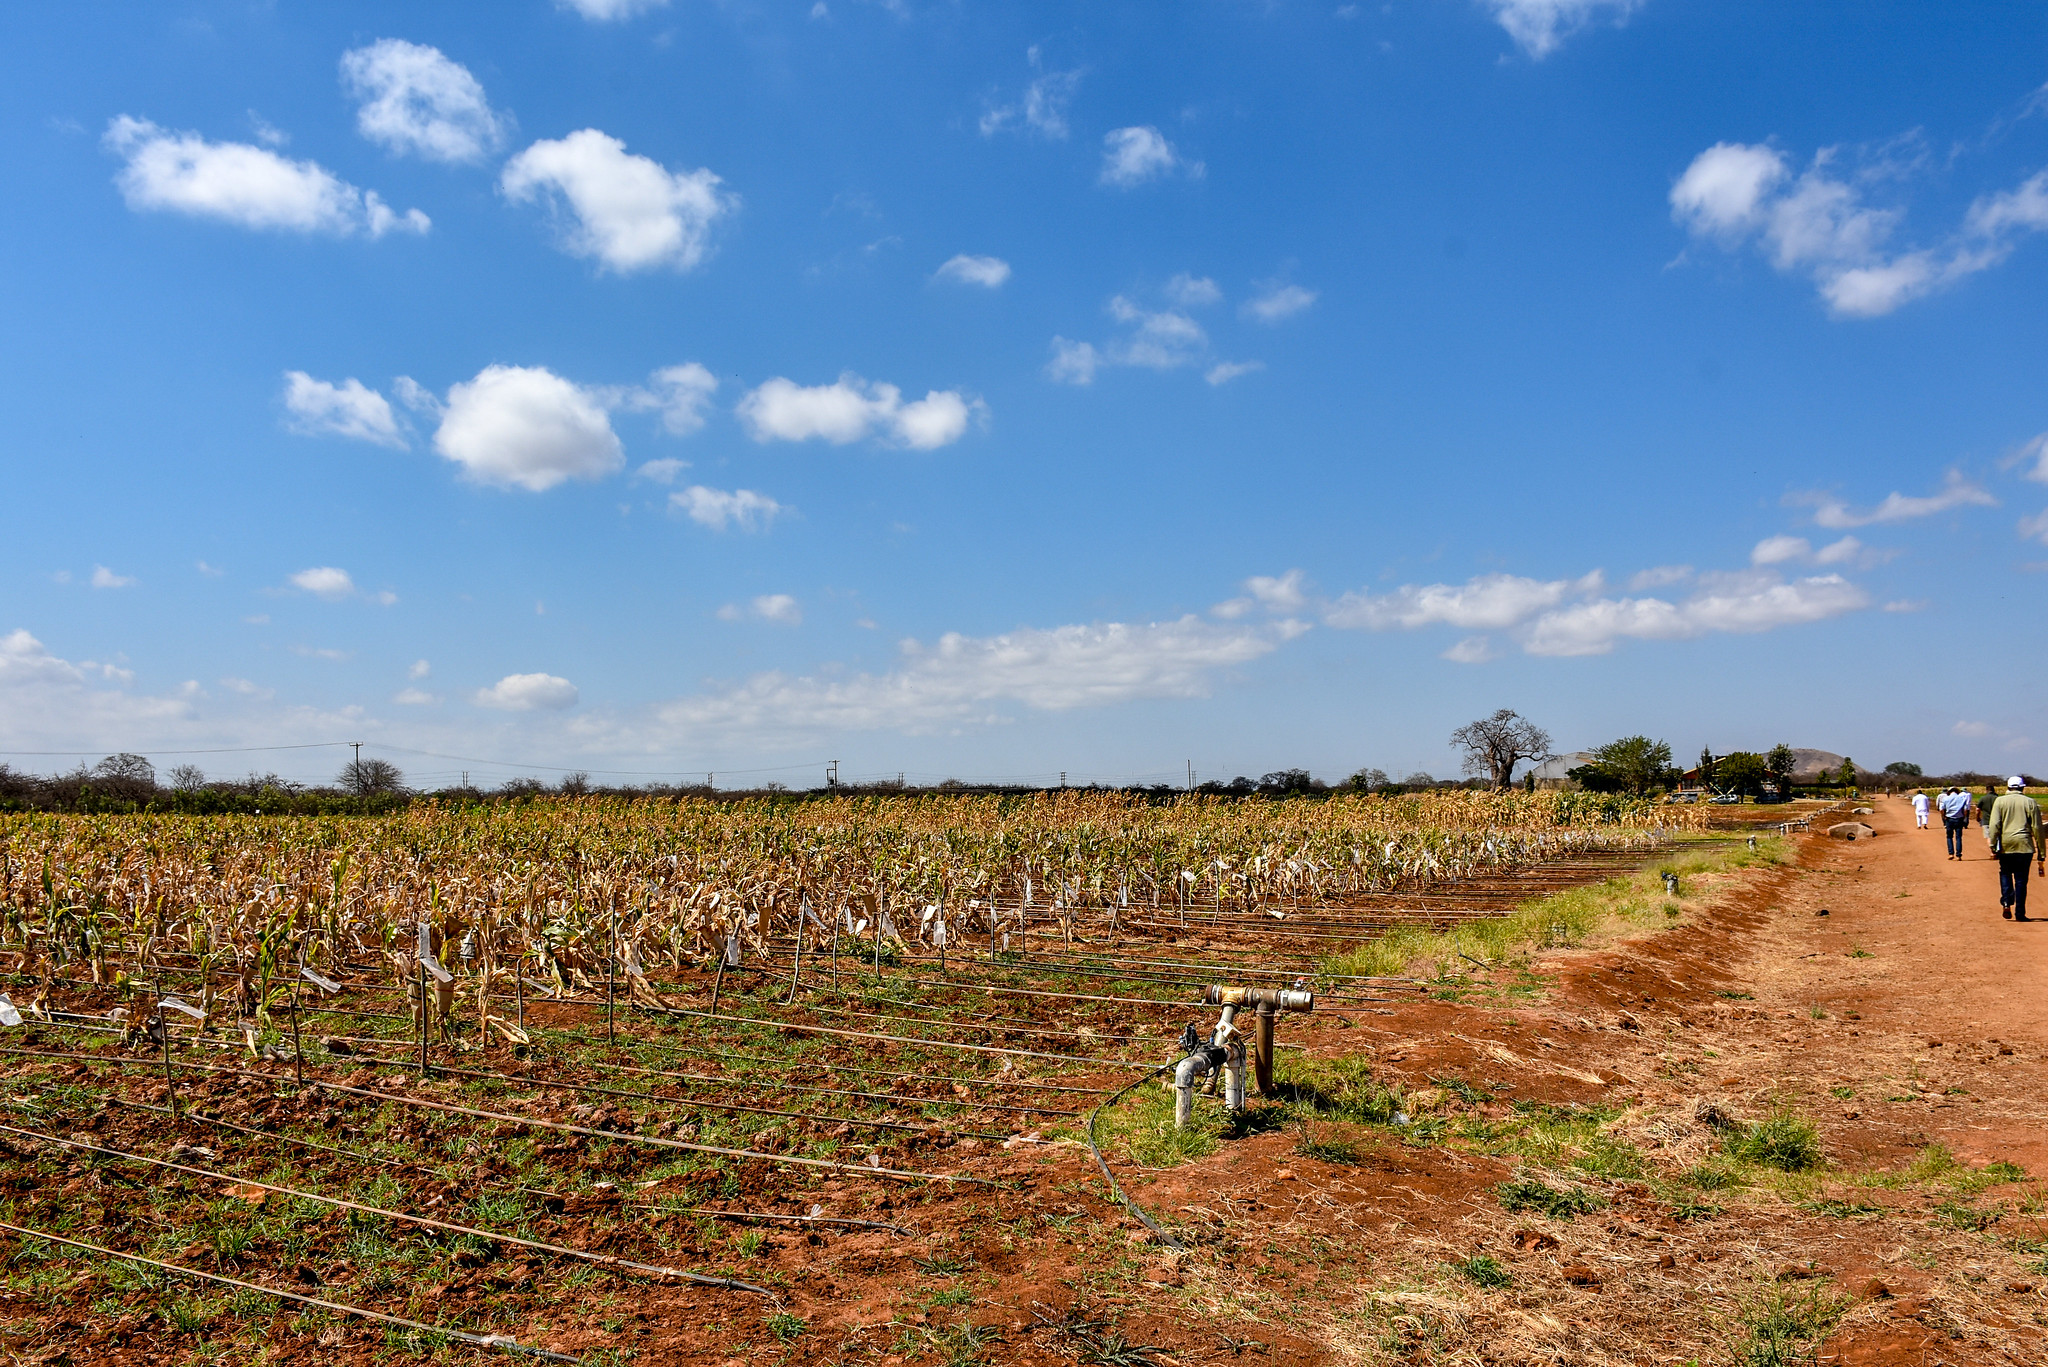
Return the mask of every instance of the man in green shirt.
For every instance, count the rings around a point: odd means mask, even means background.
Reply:
[[[1991,809],[1999,794],[1994,784],[1987,783],[1982,794],[1975,799],[1975,807],[1979,827],[1984,833],[1988,844],[1991,840],[1989,825]],[[1994,860],[1996,856],[1996,848],[1994,843],[1991,847]]]
[[[2016,775],[2007,780],[2007,792],[1996,798],[1985,819],[1986,835],[2000,868],[2001,904],[2005,918],[2027,922],[2026,902],[2030,862],[2043,866],[2044,876],[2048,876],[2048,844],[2044,846],[2041,807],[2024,792],[2024,779]]]

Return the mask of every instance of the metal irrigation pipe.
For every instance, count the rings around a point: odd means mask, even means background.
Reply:
[[[199,1279],[259,1293],[332,1312],[372,1320],[410,1330],[450,1338],[477,1347],[526,1354],[544,1361],[578,1364],[582,1359],[523,1344],[503,1335],[479,1335],[465,1331],[434,1326],[372,1310],[329,1301],[205,1271],[106,1248],[65,1237],[0,1221],[0,1229],[22,1236],[42,1239],[100,1256],[132,1262]]]
[[[582,1250],[398,1211],[121,1150],[98,1142],[86,1143],[0,1123],[0,1131],[68,1148],[110,1156],[194,1176],[223,1181],[366,1214],[586,1262],[610,1269],[620,1269],[722,1289],[745,1291],[774,1299],[780,1298],[766,1288],[734,1280]]]
[[[624,1132],[607,1131],[566,1122],[468,1107],[423,1098],[373,1091],[314,1078],[307,1086],[418,1108],[617,1141],[775,1164],[811,1167],[864,1176],[883,1176],[906,1180],[989,1186],[999,1185],[991,1180],[956,1174],[933,1173],[840,1163],[830,1160],[736,1149]],[[71,1059],[114,1066],[131,1066],[144,1061],[116,1056],[0,1047],[0,1054],[34,1057]],[[197,1071],[276,1084],[281,1079],[261,1072],[194,1064],[186,1066]]]

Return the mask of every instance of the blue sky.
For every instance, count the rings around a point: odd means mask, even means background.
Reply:
[[[48,771],[77,749],[326,777],[338,752],[171,753],[361,740],[424,784],[576,766],[601,774],[815,783],[830,758],[850,777],[1223,777],[1281,767],[1453,771],[1448,731],[1502,705],[1545,724],[1563,749],[1646,731],[1686,754],[1791,742],[1885,763],[2043,769],[2048,477],[2042,336],[2048,265],[2048,14],[2018,7],[1710,5],[1691,0],[1411,0],[1387,5],[510,0],[491,6],[216,4],[10,8],[0,150],[14,190],[0,229],[0,382],[10,529],[0,551],[0,761]]]

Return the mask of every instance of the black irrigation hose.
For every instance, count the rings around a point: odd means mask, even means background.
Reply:
[[[188,1108],[183,1111],[184,1118],[249,1136],[335,1154],[354,1160],[402,1169],[436,1181],[446,1180],[444,1174],[426,1166],[320,1143],[291,1135],[267,1131],[225,1120]],[[889,1223],[852,1218],[751,1211],[736,1211],[713,1207],[674,1207],[652,1202],[622,1202],[622,1204],[669,1213],[702,1215],[735,1220],[764,1220],[880,1229],[908,1236],[916,1231]],[[478,1183],[550,1199],[568,1199],[565,1194],[479,1176]],[[168,1116],[169,1108],[134,1101],[107,1093],[91,1093],[102,1103]],[[55,1095],[55,1089],[45,1084],[41,1090]]]
[[[588,1251],[370,1205],[241,1176],[150,1157],[93,1142],[81,1141],[0,1124],[0,1131],[93,1155],[105,1155],[131,1162],[137,1162],[192,1176],[227,1182],[432,1229],[476,1237],[493,1244],[503,1244],[618,1269],[720,1289],[744,1291],[779,1300],[773,1291],[740,1281]]]
[[[477,1347],[529,1355],[543,1361],[577,1364],[581,1359],[519,1343],[505,1335],[479,1335],[465,1331],[433,1326],[359,1307],[341,1304],[193,1268],[110,1249],[42,1231],[0,1222],[0,1230],[59,1244],[104,1257],[133,1262],[167,1271],[245,1290],[249,1290],[331,1312],[368,1319],[410,1330],[445,1337]]]
[[[1136,1088],[1178,1065],[1180,1060],[1176,1059],[1155,1068],[1124,1087],[1100,1104],[1090,1113],[1087,1129],[1089,1147],[1116,1200],[1128,1210],[1167,1247],[1179,1251],[1185,1251],[1183,1246],[1162,1226],[1125,1194],[1110,1170],[1098,1146],[1095,1134],[1097,1121],[1102,1111]]]
[[[816,1121],[837,1121],[855,1126],[921,1133],[934,1128],[972,1138],[1002,1141],[1011,1136],[1001,1133],[962,1129],[931,1123],[924,1125],[905,1122],[862,1118],[825,1113],[811,1113],[699,1100],[564,1081],[462,1068],[429,1062],[425,1070],[454,1076],[490,1080],[532,1087],[564,1090],[693,1108],[705,1108]]]
[[[615,1142],[676,1149],[728,1158],[829,1170],[860,1176],[978,1186],[997,1186],[998,1182],[959,1174],[923,1172],[844,1163],[826,1159],[735,1149],[621,1131],[612,1131],[531,1116],[459,1106],[422,1097],[375,1091],[317,1079],[307,1079],[304,1086],[390,1103],[497,1122],[583,1135]],[[115,1055],[21,1049],[0,1047],[0,1055],[75,1060],[110,1066],[160,1066],[155,1059]],[[287,1081],[283,1076],[245,1070],[190,1063],[182,1065],[185,1070],[277,1084]]]

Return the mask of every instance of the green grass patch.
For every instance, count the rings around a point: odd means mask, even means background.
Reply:
[[[1498,1289],[1511,1285],[1512,1277],[1508,1270],[1496,1259],[1488,1255],[1476,1255],[1448,1264],[1453,1270],[1474,1284],[1485,1289]]]
[[[1618,920],[1639,927],[1666,924],[1663,874],[1678,873],[1684,888],[1698,875],[1785,862],[1790,856],[1790,844],[1781,836],[1761,838],[1754,852],[1741,845],[1700,842],[1684,846],[1639,872],[1523,903],[1509,916],[1479,920],[1442,932],[1419,927],[1398,927],[1368,944],[1325,961],[1325,972],[1401,977],[1423,962],[1446,964],[1464,955],[1489,964],[1558,941],[1558,926],[1566,943],[1579,944]]]
[[[1579,1214],[1590,1213],[1606,1204],[1598,1195],[1582,1188],[1570,1186],[1554,1187],[1534,1176],[1524,1173],[1495,1187],[1496,1194],[1504,1209],[1512,1213],[1539,1212],[1551,1218],[1569,1221]]]
[[[1740,1321],[1730,1355],[1737,1367],[1807,1367],[1817,1361],[1817,1349],[1833,1330],[1849,1306],[1849,1300],[1825,1286],[1815,1286],[1800,1292],[1774,1286],[1746,1308]]]
[[[1786,1108],[1763,1120],[1743,1127],[1731,1134],[1726,1144],[1728,1154],[1739,1162],[1790,1173],[1807,1172],[1824,1166],[1825,1160],[1820,1147],[1817,1129],[1812,1121]]]

